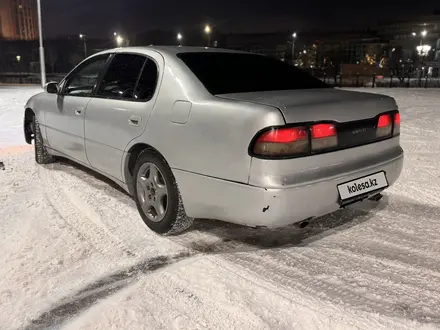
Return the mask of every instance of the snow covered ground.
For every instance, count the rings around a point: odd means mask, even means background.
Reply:
[[[42,91],[42,89],[31,86],[22,87],[6,86],[0,84],[0,147],[9,146],[7,145],[23,144],[24,139],[22,130],[23,124],[23,114],[25,102],[33,95]]]
[[[367,202],[314,221],[303,231],[294,226],[277,230],[256,230],[210,221],[198,221],[193,230],[176,237],[161,237],[152,233],[143,224],[131,199],[107,180],[83,168],[67,162],[42,167],[34,164],[32,148],[24,145],[21,124],[24,104],[28,96],[40,90],[32,87],[0,87],[0,159],[6,167],[0,171],[0,329],[297,329],[428,329],[440,327],[440,147],[438,143],[440,90],[396,89],[364,89],[360,91],[380,92],[396,97],[402,113],[402,144],[406,152],[405,169],[400,179],[375,209]]]

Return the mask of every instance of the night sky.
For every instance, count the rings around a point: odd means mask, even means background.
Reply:
[[[103,37],[109,36],[115,31],[122,33],[131,33],[147,31],[155,28],[179,31],[200,30],[206,22],[223,32],[268,32],[280,30],[355,28],[373,27],[378,19],[396,19],[417,14],[429,14],[435,9],[440,8],[440,4],[434,0],[425,0],[422,6],[417,6],[417,2],[404,2],[393,0],[395,2],[365,1],[341,1],[335,2],[320,0],[311,1],[279,0],[224,0],[210,1],[195,0],[189,1],[169,0],[42,0],[43,12],[44,35],[50,37],[60,35],[85,33],[90,36]]]

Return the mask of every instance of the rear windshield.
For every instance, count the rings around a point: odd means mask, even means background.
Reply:
[[[240,93],[264,91],[305,89],[328,88],[329,86],[320,80],[301,70],[277,59],[255,54],[226,53],[216,52],[192,52],[176,54],[189,68],[203,84],[208,91],[213,95],[233,93]]]

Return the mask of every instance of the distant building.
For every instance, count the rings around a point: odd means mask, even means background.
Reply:
[[[291,34],[283,32],[279,33],[241,33],[237,34],[233,33],[225,34],[219,42],[219,47],[224,48],[261,54],[277,58],[284,61],[290,61],[292,44],[289,45],[289,37]]]
[[[389,40],[392,47],[401,48],[401,56],[403,61],[412,60],[417,57],[416,47],[422,44],[430,45],[432,48],[431,52],[427,57],[433,59],[440,60],[440,51],[437,46],[440,44],[440,13],[438,11],[431,15],[421,16],[408,20],[403,20],[383,21],[378,24],[378,32],[381,37]],[[426,30],[426,35],[421,34]]]
[[[372,66],[376,65],[378,66],[382,65],[381,60],[386,54],[387,44],[373,31],[302,31],[298,32],[295,39],[292,36],[292,32],[244,34],[230,34],[224,35],[220,47],[268,55],[290,63],[294,62],[294,64],[302,68],[309,68],[338,67],[342,64],[352,64],[367,63]],[[295,44],[291,44],[294,40]]]
[[[383,60],[387,55],[388,46],[386,41],[382,40],[374,31],[367,30],[365,31],[337,31],[329,33],[323,33],[317,43],[317,66],[324,67],[338,67],[342,64],[365,64],[382,68],[385,64]]]
[[[37,5],[35,0],[0,0],[0,37],[9,40],[34,40],[38,39]]]

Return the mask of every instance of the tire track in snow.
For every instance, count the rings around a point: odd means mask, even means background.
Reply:
[[[422,197],[420,199],[424,202],[428,202],[429,205],[431,201],[435,201],[437,205],[440,205],[440,188],[432,187],[428,188],[428,186],[424,186],[428,190],[424,190],[418,187],[418,183],[413,184],[415,185],[411,185],[411,190],[417,191],[418,195],[418,196]]]
[[[92,246],[105,255],[109,254],[114,255],[114,247],[126,256],[131,256],[133,255],[119,239],[117,239],[106,230],[103,226],[97,225],[97,222],[89,218],[89,216],[73,205],[68,195],[63,187],[59,182],[54,180],[51,176],[47,174],[48,169],[41,167],[39,169],[39,175],[45,185],[46,197],[53,208],[61,217],[61,218],[78,232],[80,232],[82,237],[86,237],[86,239]]]
[[[133,280],[141,274],[147,274],[158,270],[166,266],[180,261],[191,256],[188,252],[185,254],[179,254],[172,256],[163,256],[152,258],[121,270],[91,284],[71,296],[67,297],[47,311],[35,318],[31,320],[30,324],[23,329],[28,330],[35,330],[50,329],[54,327],[63,325],[66,321],[76,316],[90,307],[99,300],[106,298],[127,286]]]
[[[360,251],[353,252],[343,246],[332,246],[327,248],[323,247],[323,252],[315,254],[317,259],[321,260],[322,262],[327,263],[326,253],[328,252],[340,256],[340,260],[344,258],[349,259],[353,263],[354,269],[356,269],[360,272],[359,264],[370,270],[374,270],[375,273],[382,272],[385,280],[393,280],[397,285],[401,280],[408,288],[415,287],[421,290],[428,290],[425,294],[429,295],[436,292],[440,293],[440,273],[431,271],[431,270],[413,266],[412,265],[388,259],[379,259],[372,255],[364,254]],[[321,254],[321,258],[318,258],[317,254]],[[381,280],[380,275],[378,280]]]
[[[334,252],[332,249],[325,251],[317,251],[308,254],[307,258],[312,258],[315,263],[314,269],[304,268],[305,271],[318,277],[334,285],[338,285],[351,292],[365,296],[372,301],[376,301],[378,296],[381,303],[385,303],[393,308],[404,300],[408,306],[417,306],[420,301],[430,301],[430,306],[434,312],[424,313],[425,318],[430,317],[431,319],[436,315],[440,314],[439,309],[440,301],[438,297],[440,292],[439,287],[435,285],[432,277],[426,279],[421,277],[416,280],[407,274],[396,271],[392,268],[377,268],[378,262],[371,262],[371,259],[363,259],[355,257],[351,259],[347,258],[351,254],[340,255],[341,259],[344,259],[344,267],[339,264],[328,263],[328,255]],[[407,292],[418,292],[414,295],[407,295]],[[304,267],[300,262],[299,267]],[[363,270],[368,268],[368,273]],[[423,309],[419,305],[417,309]],[[374,291],[371,288],[373,283]]]
[[[172,252],[182,252],[182,246],[168,238],[157,235],[148,229],[140,216],[132,198],[107,179],[80,166],[67,162],[61,162],[50,165],[54,168],[47,173],[57,182],[68,182],[69,186],[67,192],[72,197],[71,202],[76,204],[76,208],[86,211],[91,218],[117,241],[124,245],[126,249],[139,258],[146,258],[157,255],[161,255]]]
[[[298,290],[310,297],[323,301],[328,301],[331,305],[342,306],[347,309],[354,309],[365,312],[372,313],[378,313],[385,316],[411,319],[423,323],[433,323],[440,324],[440,316],[431,312],[413,308],[408,304],[399,305],[378,295],[373,300],[373,296],[365,295],[366,291],[350,290],[346,287],[345,283],[341,281],[326,281],[318,276],[312,276],[308,269],[315,267],[329,267],[324,264],[316,264],[312,257],[307,258],[303,265],[302,270],[295,262],[286,265],[284,259],[284,265],[282,259],[274,259],[270,260],[267,256],[257,258],[250,256],[241,255],[237,258],[227,258],[227,260],[243,267],[253,274],[253,276],[258,275],[277,286],[282,286],[287,290]],[[376,295],[375,288],[370,285],[366,290],[372,290]],[[338,260],[342,263],[346,260]]]
[[[416,327],[407,320],[395,319],[386,319],[381,315],[377,313],[365,313],[354,310],[349,306],[347,307],[337,303],[332,305],[327,303],[319,297],[309,295],[309,293],[299,289],[298,287],[291,287],[282,285],[265,274],[257,270],[253,270],[240,261],[232,263],[227,260],[222,261],[217,259],[212,262],[214,262],[221,268],[227,269],[238,276],[242,277],[246,280],[274,295],[292,302],[293,305],[303,307],[309,313],[319,315],[318,319],[323,320],[321,326],[314,326],[313,329],[321,329],[326,328],[330,329],[341,328],[332,326],[334,319],[337,319],[344,329],[350,329],[349,325],[356,329],[388,329],[392,328],[413,330]],[[303,323],[301,328],[308,329]],[[356,319],[355,323],[350,321]]]

